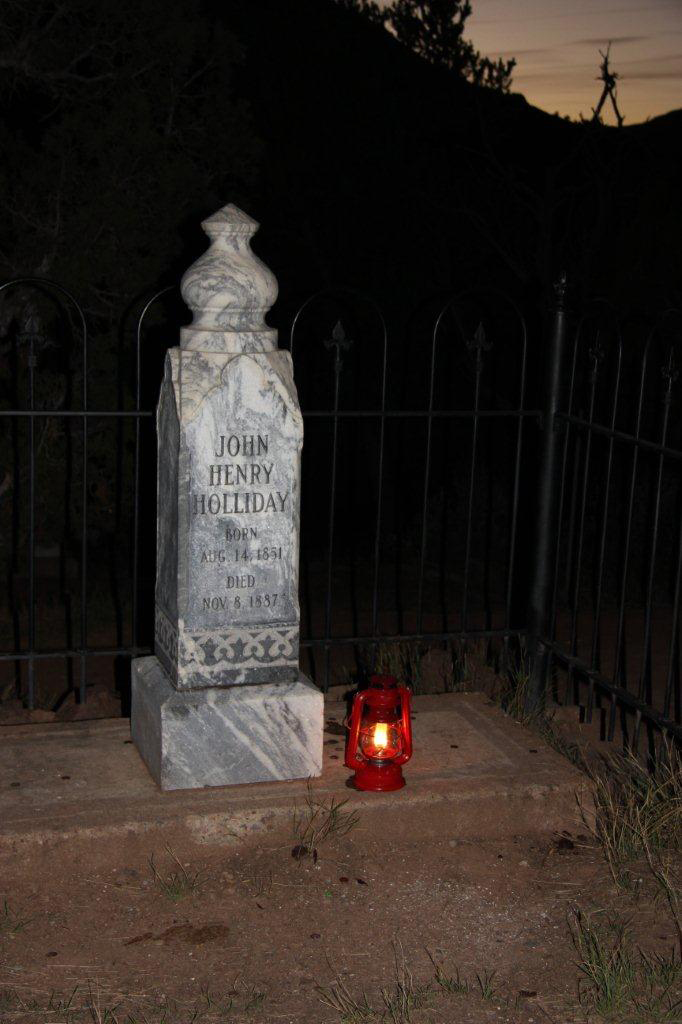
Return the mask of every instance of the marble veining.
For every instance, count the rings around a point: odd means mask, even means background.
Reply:
[[[159,410],[157,601],[166,619],[174,619],[175,643],[170,651],[167,622],[157,617],[156,650],[178,687],[223,685],[262,680],[264,664],[298,670],[298,578],[300,471],[303,426],[288,353],[199,353],[172,349],[168,354]],[[269,500],[273,506],[267,515],[234,510],[235,489],[224,484],[222,473],[238,463],[245,471],[255,464],[258,472],[267,476],[267,485],[254,485],[262,504]],[[281,626],[290,642],[278,649],[266,647],[256,664],[247,647],[241,660],[234,657],[235,646],[230,647],[229,628],[262,625]],[[225,435],[267,439],[267,452],[261,459],[217,457],[216,448]],[[192,635],[212,630],[222,653],[210,671]],[[250,593],[236,610],[234,606],[236,591],[227,589],[245,574],[254,580],[255,602],[249,607]],[[218,516],[206,512],[207,502],[224,502]],[[225,540],[249,532],[249,545]],[[257,565],[235,561],[245,550]],[[204,677],[196,669],[207,668]]]
[[[132,661],[132,736],[141,755],[162,790],[310,777],[321,773],[322,758],[323,696],[299,670],[299,613],[298,594],[300,474],[303,428],[289,352],[277,350],[277,333],[265,324],[265,315],[277,296],[276,279],[249,248],[257,223],[231,204],[203,223],[212,245],[183,277],[182,292],[194,315],[191,325],[181,330],[180,346],[168,350],[158,408],[157,553],[155,656]]]
[[[303,428],[290,354],[272,347],[277,334],[264,326],[263,315],[276,296],[276,279],[252,254],[248,243],[258,225],[235,207],[229,205],[205,223],[212,247],[185,275],[183,293],[195,312],[188,345],[168,350],[157,418],[159,440],[156,651],[177,689],[226,686],[265,681],[268,668],[277,679],[290,678],[298,671],[299,608],[298,581],[300,470]],[[236,455],[223,450],[226,437],[228,446],[241,437],[243,451]],[[264,449],[258,456],[247,448],[256,438]],[[244,629],[251,629],[253,635],[245,639]]]
[[[310,777],[320,775],[322,764],[322,730],[323,694],[302,675],[288,683],[182,692],[174,690],[155,657],[136,659],[133,665],[133,738],[152,774],[162,789],[192,788]]]
[[[215,333],[212,343],[202,339],[202,350],[209,344],[214,351],[222,347],[221,337],[232,335],[236,332],[268,332],[267,337],[272,340],[271,333],[265,323],[265,315],[276,300],[278,288],[275,276],[251,250],[250,240],[259,225],[233,204],[229,204],[203,222],[202,227],[211,240],[209,248],[184,274],[181,285],[183,298],[194,314],[192,324],[183,330],[181,341],[184,348],[191,343],[193,332]]]

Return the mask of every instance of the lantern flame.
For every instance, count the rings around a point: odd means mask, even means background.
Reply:
[[[388,727],[387,723],[375,723],[373,741],[375,745],[378,749],[385,749],[388,745]]]

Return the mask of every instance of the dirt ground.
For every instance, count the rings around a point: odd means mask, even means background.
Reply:
[[[583,834],[507,838],[503,841],[462,841],[443,823],[442,839],[429,845],[407,832],[400,842],[381,836],[365,814],[346,834],[319,842],[317,859],[291,856],[297,839],[292,827],[256,833],[228,847],[189,846],[181,835],[165,849],[153,849],[143,835],[116,845],[101,843],[62,844],[17,857],[3,870],[0,885],[0,1021],[117,1024],[139,1022],[233,1021],[361,1024],[366,1021],[530,1024],[592,1020],[578,1001],[579,973],[570,927],[572,911],[618,913],[632,919],[636,943],[649,952],[669,953],[676,937],[664,913],[632,895],[617,897],[601,854]],[[452,992],[457,978],[470,991]],[[337,998],[355,1001],[335,1008]]]

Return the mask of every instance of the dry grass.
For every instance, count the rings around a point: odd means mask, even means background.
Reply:
[[[317,988],[322,1003],[338,1012],[341,1024],[433,1024],[434,1020],[457,1020],[451,1014],[457,1008],[459,998],[473,998],[476,1002],[497,1000],[506,1007],[513,1007],[516,1003],[499,992],[494,982],[495,972],[487,969],[475,974],[475,981],[471,983],[462,976],[458,968],[450,975],[428,950],[427,953],[433,966],[433,977],[424,983],[417,982],[400,943],[394,943],[393,977],[390,985],[381,987],[376,1001],[372,1002],[364,990],[357,996],[352,993],[343,978],[338,974],[331,986]],[[448,1015],[442,1018],[443,1011]]]
[[[168,869],[161,871],[157,870],[153,853],[149,860],[149,866],[155,886],[168,899],[175,902],[197,893],[206,880],[200,872],[189,872],[170,847],[166,845],[166,851],[171,861],[172,866]]]
[[[366,674],[389,674],[410,687],[415,696],[422,693],[425,687],[430,693],[433,688],[433,680],[425,681],[423,661],[431,648],[415,640],[390,643],[379,643],[366,651]],[[447,655],[440,666],[440,692],[469,692],[477,688],[481,667],[485,665],[487,648],[485,640],[454,640],[447,645]]]
[[[371,654],[371,674],[385,674],[394,676],[398,681],[411,687],[413,694],[421,693],[422,660],[428,649],[423,645],[413,641],[389,643],[379,643]]]
[[[132,1002],[88,983],[75,987],[67,997],[60,997],[53,993],[48,999],[31,996],[10,989],[0,990],[0,1021],[4,1024],[224,1024],[228,1021],[261,1020],[260,1013],[267,998],[267,993],[255,985],[245,985],[236,978],[229,991],[222,994],[204,987],[196,998],[186,1001],[156,997],[142,998]]]
[[[521,643],[515,656],[512,656],[507,666],[506,672],[502,673],[500,690],[496,697],[505,712],[515,719],[523,724],[532,725],[536,720],[539,714],[528,712],[527,707],[527,701],[530,682],[530,662],[525,647]]]
[[[298,843],[293,852],[297,859],[310,855],[316,858],[319,846],[330,837],[342,837],[349,833],[359,822],[358,812],[343,810],[349,800],[338,800],[333,796],[324,801],[316,799],[309,784],[303,806],[294,809],[293,818],[293,834]]]
[[[584,815],[586,824],[601,847],[615,883],[621,888],[630,888],[632,883],[631,864],[645,857],[651,867],[664,851],[679,851],[682,845],[682,763],[679,751],[670,744],[664,744],[659,760],[653,770],[648,770],[632,753],[603,758],[596,766],[586,765],[592,784],[595,815]]]
[[[682,961],[682,888],[680,874],[680,861],[676,851],[672,851],[665,849],[653,849],[645,836],[643,836],[643,845],[648,867],[656,886],[656,899],[666,905],[675,928],[678,942],[678,954]]]
[[[632,946],[628,924],[607,919],[601,921],[597,914],[587,915],[575,909],[571,923],[572,937],[578,957],[577,965],[584,981],[580,987],[580,1003],[599,1019],[617,1024],[657,1024],[661,1022],[679,1022],[682,1017],[682,965],[674,950],[667,957],[659,954],[647,955]]]
[[[30,919],[22,917],[11,907],[5,898],[0,907],[0,937],[14,935],[21,931],[29,922]]]
[[[417,984],[405,958],[402,947],[399,943],[394,943],[394,977],[391,985],[382,987],[379,991],[380,1003],[373,1007],[364,991],[357,997],[353,996],[344,980],[338,975],[332,985],[326,988],[319,986],[317,990],[322,1003],[338,1013],[342,1024],[377,1024],[383,1020],[392,1024],[415,1024],[413,1012],[430,1006],[432,993],[430,984]]]
[[[616,888],[664,905],[676,932],[678,948],[668,958],[632,951],[626,926],[593,926],[590,920],[577,914],[573,937],[582,957],[581,969],[589,981],[588,992],[596,1010],[606,1019],[646,1024],[659,1021],[682,1021],[682,884],[680,855],[682,848],[682,759],[678,747],[663,739],[656,765],[649,769],[631,752],[604,757],[598,762],[584,765],[592,784],[593,809],[583,815],[584,822],[601,849]]]
[[[483,640],[465,640],[463,641],[453,641],[450,645],[452,668],[448,677],[444,679],[444,692],[469,692],[477,689],[482,669],[487,663],[487,642]]]
[[[476,973],[476,982],[482,998],[486,1000],[492,1000],[498,994],[493,982],[496,972],[490,972],[486,969],[482,974]]]
[[[376,1014],[364,991],[357,997],[352,994],[342,977],[338,976],[329,987],[318,986],[317,991],[321,1002],[338,1013],[342,1024],[368,1024],[376,1020]]]
[[[394,943],[394,980],[391,986],[382,988],[381,995],[383,1004],[391,1024],[411,1024],[413,1011],[429,1006],[431,1002],[431,986],[427,984],[418,984],[414,982],[413,974],[406,961],[402,947],[399,943]]]
[[[436,984],[441,991],[448,995],[467,995],[470,991],[470,987],[469,983],[466,979],[462,978],[459,967],[455,968],[454,974],[450,974],[446,972],[441,964],[437,963],[432,954],[428,953],[430,959],[434,969],[434,979]]]

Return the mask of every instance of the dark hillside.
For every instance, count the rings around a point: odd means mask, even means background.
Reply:
[[[522,97],[476,87],[410,53],[384,30],[329,0],[241,0],[165,5],[158,0],[80,0],[61,6],[47,36],[39,29],[52,10],[47,0],[10,9],[0,42],[2,237],[0,260],[3,277],[24,273],[52,276],[75,290],[107,325],[133,296],[160,282],[174,280],[206,244],[197,224],[203,214],[232,199],[248,208],[264,225],[257,244],[281,280],[285,295],[335,281],[364,287],[398,309],[412,308],[426,296],[468,283],[498,284],[521,298],[536,297],[561,267],[567,267],[580,296],[598,290],[633,305],[656,303],[676,290],[680,263],[680,112],[623,130],[589,128],[531,108]]]
[[[339,281],[365,287],[401,303],[413,304],[426,294],[472,282],[500,283],[520,296],[538,293],[562,266],[567,266],[579,293],[603,292],[635,306],[672,296],[681,264],[679,234],[671,226],[680,222],[680,113],[619,131],[573,124],[529,106],[523,98],[474,87],[410,54],[383,30],[325,0],[300,0],[284,5],[273,0],[247,3],[229,19],[247,49],[242,88],[250,96],[256,128],[267,144],[261,166],[259,215],[266,226],[260,241],[283,276],[299,289]]]

